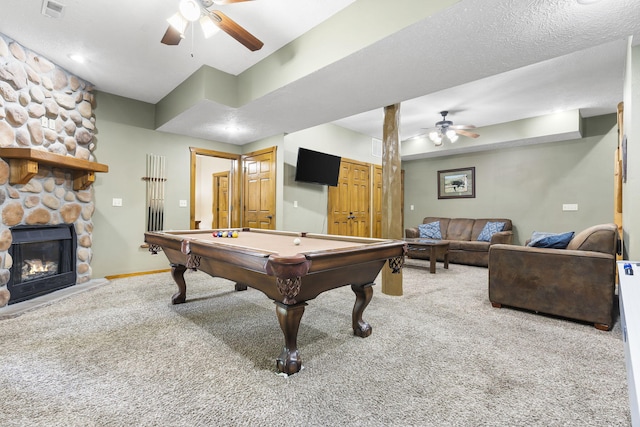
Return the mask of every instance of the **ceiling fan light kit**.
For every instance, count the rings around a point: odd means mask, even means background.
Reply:
[[[203,15],[200,19],[200,24],[204,34],[205,40],[211,37],[219,31],[218,27],[209,16]]]
[[[459,138],[455,130],[450,129],[445,132],[441,131],[434,131],[429,133],[429,137],[432,142],[437,146],[441,146],[442,144],[443,138],[447,138],[451,143],[455,143]]]
[[[449,142],[454,143],[458,140],[459,134],[465,136],[472,138],[476,138],[480,135],[476,133],[469,132],[463,129],[473,129],[476,127],[472,125],[456,125],[454,126],[452,121],[445,119],[449,111],[441,111],[442,120],[437,122],[435,129],[428,134],[429,139],[433,142],[435,146],[441,146],[445,138],[449,140]]]
[[[177,12],[167,20],[170,25],[160,42],[167,45],[178,45],[183,38],[186,30],[191,22],[199,21],[204,34],[205,38],[209,38],[221,29],[236,40],[252,51],[256,51],[262,48],[263,42],[258,39],[237,23],[220,11],[207,9],[215,4],[212,0],[180,0]],[[243,2],[252,0],[220,0],[215,3],[223,5]]]
[[[181,15],[187,20],[191,22],[198,20],[201,14],[201,10],[199,5],[197,4],[195,0],[181,0],[179,4],[179,10]]]
[[[429,133],[429,137],[432,142],[434,142],[434,145],[437,146],[441,146],[442,144],[442,134],[441,136],[440,132],[434,131]]]
[[[180,12],[177,12],[166,20],[175,30],[179,32],[181,37],[184,38],[184,33],[189,23]]]

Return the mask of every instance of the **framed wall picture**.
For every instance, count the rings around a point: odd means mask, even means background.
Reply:
[[[438,199],[471,198],[475,198],[475,167],[470,167],[466,168],[443,170],[437,172],[438,176]]]

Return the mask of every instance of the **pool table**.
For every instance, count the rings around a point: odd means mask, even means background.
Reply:
[[[236,290],[246,290],[248,286],[261,291],[275,303],[277,317],[284,336],[284,348],[275,361],[279,372],[289,375],[298,372],[303,364],[297,346],[297,335],[301,319],[308,301],[328,290],[350,285],[356,297],[352,315],[353,334],[364,338],[371,334],[373,328],[361,317],[373,294],[372,285],[386,261],[394,272],[399,272],[403,264],[407,245],[401,240],[376,239],[243,228],[223,230],[228,232],[238,232],[238,237],[213,237],[214,230],[198,230],[146,232],[145,239],[152,253],[163,251],[171,264],[172,276],[178,287],[178,292],[173,295],[171,300],[173,304],[185,303],[186,299],[186,285],[183,273],[188,269],[200,270],[214,277],[220,277],[234,281]]]

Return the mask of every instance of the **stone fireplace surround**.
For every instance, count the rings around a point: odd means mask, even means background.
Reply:
[[[0,148],[22,148],[42,151],[88,163],[94,163],[93,152],[95,148],[95,99],[92,86],[52,63],[42,56],[32,52],[0,33]],[[26,182],[16,183],[15,175],[21,172],[12,159],[1,157],[0,165],[0,309],[8,304],[10,295],[7,285],[13,260],[8,252],[12,239],[10,227],[18,225],[40,225],[73,224],[77,236],[76,267],[77,276],[76,285],[91,281],[92,240],[94,204],[93,189],[89,182],[79,190],[74,183],[77,177],[73,169],[66,166],[63,162],[58,165],[51,163],[39,164]]]

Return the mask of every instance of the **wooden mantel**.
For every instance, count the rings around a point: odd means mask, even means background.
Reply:
[[[82,190],[88,188],[95,180],[95,172],[108,172],[108,166],[99,163],[31,148],[0,148],[0,158],[5,159],[9,159],[10,169],[10,176],[9,180],[10,184],[25,184],[38,173],[39,164],[43,164],[63,169],[73,170],[73,190]]]

